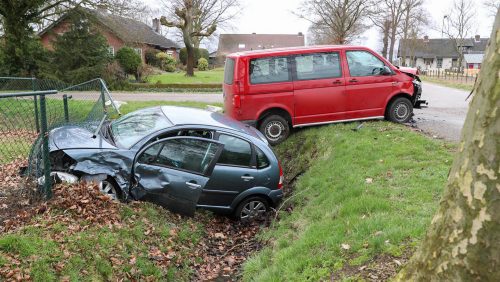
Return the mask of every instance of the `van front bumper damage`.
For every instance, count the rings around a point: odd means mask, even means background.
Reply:
[[[420,80],[418,79],[414,79],[413,82],[414,90],[414,94],[412,100],[414,108],[420,109],[424,107],[427,107],[428,103],[426,100],[422,100],[420,99],[422,94],[422,85]]]

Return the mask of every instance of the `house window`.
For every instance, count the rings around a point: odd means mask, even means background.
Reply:
[[[459,61],[456,59],[452,59],[452,67],[457,67],[457,63]]]
[[[116,55],[115,54],[115,50],[114,47],[110,46],[109,48],[108,46],[108,53],[112,56]]]
[[[142,49],[140,48],[134,48],[134,51],[142,57]]]
[[[244,49],[246,46],[246,45],[241,43],[239,44],[238,45],[239,50],[240,49]]]
[[[442,58],[438,58],[437,61],[437,68],[442,68],[443,59]]]
[[[424,59],[424,64],[430,66],[428,65],[432,65],[433,61],[433,59]]]
[[[169,55],[173,55],[173,51],[172,50],[168,50],[166,53]]]

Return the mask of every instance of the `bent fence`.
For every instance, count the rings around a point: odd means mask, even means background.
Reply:
[[[60,82],[30,78],[16,78],[0,77],[0,196],[6,197],[14,191],[22,189],[26,192],[42,192],[49,199],[51,195],[49,147],[48,140],[49,131],[54,128],[65,125],[78,125],[93,130],[105,116],[112,117],[120,115],[106,86],[102,79],[96,79],[76,85],[70,86]],[[48,181],[40,181],[44,178]]]

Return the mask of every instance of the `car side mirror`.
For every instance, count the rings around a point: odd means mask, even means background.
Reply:
[[[389,67],[385,66],[382,69],[381,74],[384,75],[391,75],[393,73],[391,69]]]

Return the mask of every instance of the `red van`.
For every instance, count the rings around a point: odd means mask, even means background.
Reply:
[[[279,143],[288,137],[291,127],[300,127],[330,123],[372,119],[387,119],[395,122],[404,123],[409,121],[413,113],[413,107],[420,105],[421,86],[417,71],[413,69],[400,70],[373,51],[366,47],[352,46],[310,46],[306,47],[260,50],[229,54],[226,59],[223,89],[226,115],[256,127],[261,131],[272,145]]]

